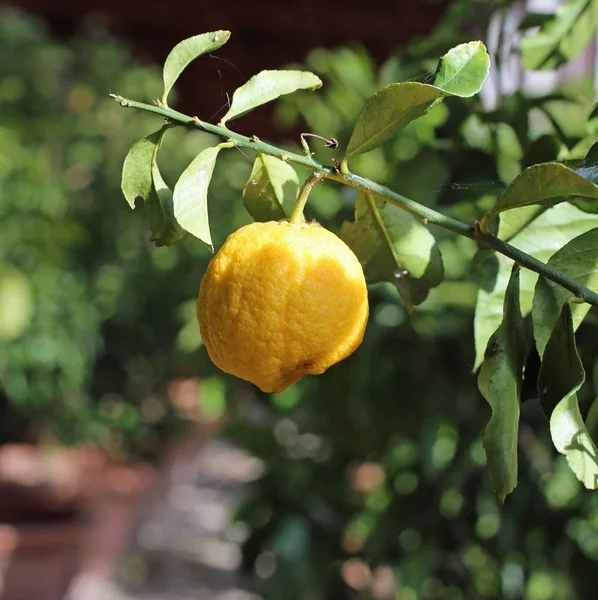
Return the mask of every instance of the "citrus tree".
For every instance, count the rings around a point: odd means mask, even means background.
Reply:
[[[595,411],[591,409],[588,424],[582,418],[576,395],[586,376],[575,345],[575,332],[592,306],[598,305],[596,265],[598,187],[583,169],[553,161],[532,165],[518,175],[479,220],[464,223],[353,172],[354,159],[391,141],[409,124],[432,113],[445,99],[471,97],[479,92],[490,71],[490,60],[483,42],[463,42],[440,57],[430,83],[411,81],[388,84],[365,101],[346,143],[311,132],[300,135],[301,151],[293,151],[235,132],[230,123],[261,105],[298,90],[317,90],[323,82],[311,72],[295,70],[261,71],[234,92],[228,111],[216,125],[197,116],[181,114],[168,105],[168,97],[180,73],[193,59],[216,50],[229,40],[228,31],[217,31],[191,37],[176,46],[166,60],[163,71],[164,93],[151,105],[113,94],[121,106],[151,112],[166,119],[161,127],[135,144],[125,159],[121,189],[132,208],[141,197],[149,216],[152,239],[158,245],[172,245],[189,232],[213,250],[208,213],[208,187],[218,155],[236,148],[255,153],[254,165],[241,199],[255,221],[285,221],[301,227],[303,209],[314,186],[341,184],[356,191],[354,219],[344,222],[337,234],[358,258],[369,283],[388,282],[394,286],[409,311],[413,311],[444,278],[443,259],[433,232],[438,227],[473,241],[478,249],[474,260],[479,288],[475,319],[476,369],[479,389],[493,410],[483,438],[492,486],[501,502],[517,484],[517,441],[522,388],[528,362],[537,354],[541,362],[537,382],[538,396],[548,419],[554,445],[586,488],[598,487],[596,449],[591,433]],[[216,363],[230,372],[260,383],[262,375],[251,378],[260,363],[273,361],[288,370],[287,347],[259,342],[281,335],[290,343],[305,344],[316,331],[293,329],[298,308],[293,304],[272,305],[281,295],[298,298],[297,303],[307,304],[319,330],[318,310],[326,311],[333,345],[345,341],[335,337],[334,325],[343,319],[324,300],[345,277],[337,274],[313,294],[292,271],[286,276],[288,263],[301,260],[302,244],[286,246],[280,239],[269,241],[275,251],[255,259],[251,244],[261,244],[264,229],[254,227],[239,249],[226,255],[230,270],[219,269],[223,278],[232,278],[234,283],[211,282],[211,287],[226,286],[212,300],[214,330],[207,335],[208,316],[203,319],[204,338],[220,340],[219,351],[212,348]],[[176,125],[207,132],[223,139],[196,156],[171,190],[160,175],[157,156],[164,136]],[[230,320],[243,320],[251,303],[256,308],[240,338],[234,327],[223,327]],[[328,251],[334,264],[334,253],[324,246],[317,257],[307,254],[304,262],[317,280],[317,263]],[[316,161],[311,147],[322,143],[331,151],[328,163]],[[240,372],[229,365],[240,360],[239,352],[252,357]],[[266,269],[280,275],[278,281],[259,279]],[[262,384],[266,391],[279,391],[287,386]],[[300,186],[297,166],[309,174]],[[260,314],[277,312],[276,316],[260,322]],[[249,304],[242,302],[243,293],[253,297]],[[315,356],[305,355],[300,359],[309,363]],[[197,307],[202,322],[202,296]],[[215,201],[209,210],[219,211]]]

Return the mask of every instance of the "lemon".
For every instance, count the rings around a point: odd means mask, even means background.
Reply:
[[[211,359],[222,370],[255,384],[264,392],[280,392],[306,374],[320,374],[352,353],[362,341],[368,316],[367,288],[362,268],[356,256],[342,240],[316,223],[293,224],[285,221],[248,224],[231,234],[210,263],[201,284],[197,302],[197,315],[202,338]]]

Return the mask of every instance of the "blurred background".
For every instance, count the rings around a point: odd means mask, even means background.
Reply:
[[[170,49],[183,38],[214,29],[232,29],[232,40],[215,55],[201,58],[180,79],[176,108],[216,123],[234,90],[260,69],[304,65],[326,83],[319,93],[295,94],[238,120],[238,130],[295,149],[302,130],[346,141],[365,99],[385,84],[408,79],[429,82],[439,57],[456,44],[478,38],[486,41],[495,66],[479,98],[449,100],[406,128],[395,141],[353,160],[352,169],[453,217],[471,222],[480,217],[522,168],[545,160],[583,159],[598,137],[598,122],[592,113],[597,82],[595,38],[578,53],[562,48],[544,70],[526,69],[518,47],[522,36],[545,22],[559,2],[472,1],[352,2],[306,0],[295,7],[263,0],[236,8],[224,2],[23,1],[0,5],[0,599],[5,600],[188,600],[469,599],[593,600],[598,572],[598,496],[584,490],[554,450],[530,384],[521,413],[519,487],[500,507],[489,484],[480,436],[491,412],[477,391],[473,369],[473,315],[476,292],[473,243],[435,229],[444,258],[447,280],[412,314],[408,314],[391,284],[378,284],[370,289],[371,316],[364,342],[355,354],[319,377],[307,377],[281,394],[270,396],[215,369],[202,345],[195,317],[195,296],[211,254],[189,235],[177,247],[154,248],[142,205],[132,213],[120,191],[121,164],[132,143],[160,126],[158,117],[121,109],[106,96],[110,92],[147,102],[161,95],[161,64]],[[253,158],[233,151],[221,154],[210,189],[210,209],[215,247],[249,219],[240,198]],[[215,142],[209,135],[172,130],[160,154],[162,173],[171,186],[196,153]],[[334,230],[353,215],[354,192],[332,184],[314,189],[307,214]],[[596,348],[595,317],[579,331],[580,353],[592,372]],[[331,153],[314,145],[319,159],[329,164]]]

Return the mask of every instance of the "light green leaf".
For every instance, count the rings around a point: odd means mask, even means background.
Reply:
[[[226,43],[230,37],[230,31],[221,30],[197,35],[182,41],[175,46],[169,54],[165,62],[163,71],[164,89],[164,93],[162,99],[162,104],[167,105],[167,97],[177,79],[188,64],[198,57],[202,55],[216,50]]]
[[[162,137],[162,129],[143,138],[134,144],[127,155],[124,162],[122,174],[121,187],[123,193],[131,208],[135,209],[135,201],[139,198],[146,200],[149,198],[152,188],[152,161],[158,145]]]
[[[548,265],[594,291],[598,292],[598,228],[594,228],[574,238],[551,257],[548,261]],[[540,278],[536,286],[533,304],[532,316],[534,325],[534,335],[538,352],[542,354],[561,312],[562,306],[574,297],[572,293],[556,283]],[[571,309],[574,331],[578,328],[589,310],[591,305],[580,302],[572,305]]]
[[[221,145],[204,149],[196,158],[195,158],[183,173],[175,186],[173,195],[174,211],[175,218],[181,227],[205,243],[213,250],[212,242],[209,225],[207,199],[208,188],[213,172],[215,164]]]
[[[571,169],[560,163],[551,162],[531,166],[524,170],[511,184],[498,200],[494,206],[482,219],[482,227],[493,216],[507,210],[532,205],[541,205],[549,207],[561,202],[569,200],[581,208],[578,203],[578,199],[582,199],[586,203],[582,206],[587,207],[588,202],[594,204],[594,208],[591,212],[598,212],[598,187]]]
[[[585,373],[575,344],[574,327],[570,304],[566,302],[563,306],[554,329],[546,345],[541,366],[538,383],[541,404],[550,421],[551,436],[556,449],[565,456],[570,467],[580,481],[589,489],[598,489],[598,451],[589,434],[580,412],[577,397],[577,392],[585,380]]]
[[[392,137],[409,123],[425,114],[445,97],[452,95],[462,97],[469,97],[479,91],[488,74],[489,60],[485,47],[481,42],[473,42],[455,47],[440,59],[433,86],[415,82],[393,83],[383,88],[367,100],[357,120],[346,151],[347,158],[373,149]]]
[[[520,50],[524,68],[531,70],[553,70],[579,55],[585,48],[593,36],[598,25],[598,2],[594,0],[572,0],[560,6],[552,18],[545,21],[537,34],[523,38],[520,46]]]
[[[243,198],[244,204],[251,216],[257,221],[279,220],[289,216],[298,195],[299,183],[296,171],[291,165],[274,157],[258,153],[255,160],[250,177],[243,191]]]
[[[413,82],[391,84],[383,88],[368,99],[357,120],[346,151],[348,157],[371,150],[378,146],[392,137],[409,123],[425,114],[443,98],[450,94],[440,89],[430,85]]]
[[[483,444],[485,449],[490,478],[493,488],[501,504],[517,485],[517,443],[520,408],[520,399],[523,375],[525,339],[523,321],[519,304],[519,267],[513,266],[504,299],[503,318],[501,324],[489,341],[478,379],[478,387],[492,409],[492,416],[485,429]]]
[[[420,304],[426,297],[430,289],[437,286],[443,279],[444,273],[442,258],[434,237],[420,221],[405,211],[360,192],[357,198],[355,209],[355,222],[344,222],[339,235],[352,249],[359,258],[369,282],[389,281],[395,284],[401,296],[408,307]]]
[[[490,64],[490,58],[482,41],[473,41],[468,43],[461,44],[450,50],[440,59],[435,76],[434,85],[443,90],[459,97],[470,97],[478,93],[489,72]]]
[[[219,125],[224,126],[227,121],[243,115],[257,107],[284,95],[303,89],[314,90],[322,87],[322,81],[311,72],[290,70],[282,70],[280,71],[263,71],[254,76],[246,83],[234,92],[230,108],[221,120]]]
[[[510,243],[545,263],[560,248],[566,244],[573,238],[593,228],[598,226],[598,216],[585,213],[568,203],[562,203],[546,211],[534,219],[522,230],[511,239]],[[474,320],[476,356],[475,369],[481,364],[488,340],[501,323],[503,299],[513,261],[497,253],[498,267],[494,285],[479,290]],[[531,310],[536,282],[538,278],[537,274],[525,268],[520,275],[521,309],[524,316]]]

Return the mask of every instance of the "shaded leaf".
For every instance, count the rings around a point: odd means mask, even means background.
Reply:
[[[227,42],[230,37],[230,31],[221,30],[197,35],[182,41],[173,48],[166,59],[163,70],[164,92],[162,99],[162,103],[166,105],[168,95],[174,84],[186,66],[196,58],[202,55],[213,51],[219,48]]]
[[[563,306],[556,324],[544,351],[538,384],[541,404],[550,421],[551,436],[556,449],[565,456],[570,467],[580,481],[589,489],[596,489],[598,485],[598,452],[587,430],[580,412],[577,397],[577,392],[585,380],[585,373],[575,344],[574,327],[570,304],[566,302]]]
[[[253,218],[257,221],[279,220],[289,216],[298,194],[299,184],[297,174],[294,168],[286,162],[274,157],[258,153],[255,159],[250,177],[243,191],[243,199],[245,207]]]
[[[279,97],[302,89],[314,90],[322,87],[322,82],[315,74],[306,71],[284,70],[263,71],[254,76],[246,83],[234,92],[231,105],[229,109],[220,122],[222,126],[229,120],[241,116],[259,106],[269,102]]]
[[[489,58],[482,42],[471,42],[454,48],[441,58],[436,72],[434,86],[415,82],[393,83],[383,88],[367,100],[355,124],[346,152],[347,158],[373,149],[392,137],[409,123],[425,114],[445,97],[451,95],[467,97],[477,93],[488,75]]]
[[[524,68],[531,70],[553,70],[579,55],[589,43],[598,25],[598,2],[594,0],[572,0],[558,7],[556,12],[552,17],[541,24],[541,29],[537,34],[523,38],[520,45],[520,51]]]
[[[461,44],[448,51],[439,61],[434,81],[435,86],[453,95],[461,97],[470,97],[478,93],[489,72],[490,64],[490,58],[482,41],[473,41],[468,43]]]
[[[501,324],[489,341],[478,378],[478,387],[492,409],[492,415],[485,429],[483,444],[485,449],[490,478],[493,488],[500,502],[504,502],[506,496],[512,492],[517,483],[517,444],[521,391],[523,380],[523,368],[525,356],[525,341],[524,326],[519,304],[519,267],[513,266],[504,299],[503,316]]]
[[[581,211],[568,203],[562,203],[544,212],[535,218],[522,230],[511,239],[510,243],[545,263],[560,248],[573,238],[593,228],[598,226],[598,217]],[[488,340],[501,323],[503,299],[509,278],[512,261],[500,254],[496,254],[499,265],[493,289],[479,289],[474,320],[476,357],[474,370],[481,364]],[[538,278],[537,274],[525,268],[520,275],[521,307],[522,312],[525,316],[531,310],[536,282]]]
[[[577,199],[582,199],[586,205],[590,202],[594,204],[594,209],[590,212],[598,212],[598,187],[594,184],[563,164],[553,162],[534,165],[524,170],[511,184],[498,200],[494,206],[482,219],[482,227],[493,216],[505,210],[539,204],[549,207],[563,201],[570,200],[578,206]]]
[[[121,185],[123,193],[131,208],[135,209],[135,201],[139,198],[146,200],[149,198],[152,188],[152,161],[158,145],[162,136],[162,129],[143,138],[134,144],[126,156],[123,166]]]
[[[173,195],[174,213],[176,220],[183,229],[201,240],[213,249],[209,225],[207,199],[208,188],[213,172],[215,164],[221,145],[204,149],[183,172],[175,187]]]
[[[407,306],[413,306],[423,302],[431,288],[435,287],[442,281],[444,274],[442,259],[434,237],[422,223],[409,213],[364,193],[360,193],[357,198],[355,209],[355,222],[344,222],[339,235],[352,249],[359,258],[369,283],[388,281],[394,283]]]
[[[564,246],[548,260],[548,265],[594,291],[598,292],[598,227],[576,237]],[[538,352],[542,355],[564,305],[575,296],[572,293],[556,283],[539,277],[535,291],[532,314],[534,325],[534,335]],[[586,303],[579,302],[572,305],[571,310],[573,321],[573,330],[577,329],[591,307]]]
[[[185,233],[176,220],[174,214],[173,197],[173,193],[164,181],[160,173],[155,157],[152,168],[153,189],[146,205],[150,225],[151,239],[155,242],[157,246],[169,246],[175,244],[183,238]]]

